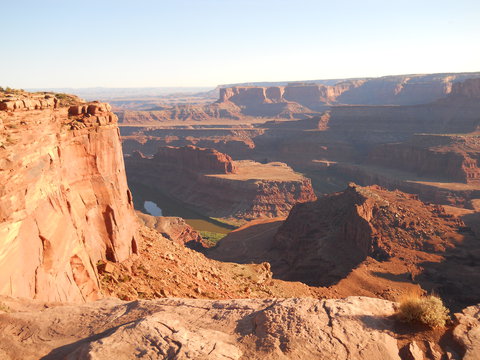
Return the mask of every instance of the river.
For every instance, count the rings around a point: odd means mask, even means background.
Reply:
[[[198,231],[205,231],[226,234],[233,230],[233,227],[217,221],[188,208],[181,202],[172,198],[157,190],[140,184],[130,182],[129,186],[133,196],[135,209],[154,216],[169,216],[182,217],[191,226]]]

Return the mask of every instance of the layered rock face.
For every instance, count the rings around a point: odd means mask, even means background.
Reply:
[[[200,148],[189,145],[191,146],[179,147],[160,147],[154,157],[155,161],[176,166],[180,166],[192,171],[202,173],[227,174],[236,173],[236,168],[231,157],[225,154],[219,152],[213,149]]]
[[[198,123],[253,122],[260,118],[279,119],[303,119],[307,117],[317,115],[331,105],[400,105],[405,106],[426,104],[438,101],[453,92],[468,92],[471,97],[475,91],[474,81],[469,82],[462,86],[456,85],[465,80],[478,80],[480,73],[448,73],[444,74],[404,75],[354,79],[320,80],[305,82],[258,84],[223,85],[218,88],[219,96],[216,102],[210,104],[212,92],[201,104],[197,102],[186,105],[182,102],[174,105],[167,103],[160,106],[148,105],[149,99],[141,107],[137,103],[129,108],[122,100],[117,113],[121,123],[132,124],[152,124],[162,122]]]
[[[480,120],[478,116],[480,107],[477,103],[466,106],[459,104],[428,104],[430,105],[407,106],[336,106],[331,108],[328,130],[334,137],[368,145],[374,143],[382,143],[406,141],[415,133],[440,134],[457,133],[470,133],[480,129]]]
[[[136,183],[142,184],[161,191],[187,204],[195,210],[213,217],[247,219],[252,219],[258,217],[269,217],[286,216],[293,205],[298,202],[311,201],[315,199],[310,180],[294,172],[287,165],[278,163],[261,164],[250,161],[244,161],[232,162],[230,157],[212,150],[192,147],[178,148],[170,147],[161,149],[153,158],[147,158],[138,153],[126,158],[126,163],[129,180],[132,187]],[[212,162],[212,154],[216,154],[215,161]],[[191,159],[186,158],[185,154],[191,154]]]
[[[312,83],[292,83],[285,86],[274,86],[270,87],[254,86],[237,86],[225,88],[220,88],[220,93],[218,103],[225,103],[230,102],[242,107],[246,108],[263,104],[293,102],[312,108],[329,103],[334,102],[339,95],[353,87],[362,85],[362,81],[347,81],[334,85],[327,85]]]
[[[331,81],[325,81],[319,80],[314,82],[304,83],[299,82],[276,86],[235,86],[220,88],[219,103],[231,102],[239,106],[251,106],[256,104],[286,101],[296,102],[307,107],[315,109],[320,105],[331,104],[372,105],[410,105],[430,103],[444,97],[453,91],[457,92],[462,91],[475,92],[473,83],[480,77],[479,73],[453,74],[410,75],[388,76],[377,78],[347,80],[339,80],[332,84]],[[463,80],[470,81],[463,85],[456,85]]]
[[[480,78],[475,78],[471,79],[467,79],[464,81],[453,84],[451,93],[446,100],[449,101],[457,101],[462,98],[467,99],[480,99]]]
[[[306,282],[307,284],[328,286],[334,284],[344,277],[368,257],[381,261],[385,261],[393,257],[412,258],[412,254],[417,252],[414,258],[422,252],[442,252],[455,244],[448,240],[459,236],[458,231],[464,225],[461,220],[446,215],[442,207],[424,204],[413,195],[397,192],[390,192],[377,186],[363,188],[352,184],[344,192],[328,195],[314,202],[296,205],[275,236],[272,248],[279,253],[277,262],[272,264],[273,272],[281,278]]]
[[[480,159],[480,135],[469,134],[467,135],[415,135],[411,140],[404,143],[392,144],[387,144],[376,147],[368,156],[368,162],[386,166],[416,173],[418,176],[437,177],[435,178],[468,183],[480,183],[480,170],[477,163]]]
[[[204,122],[215,121],[219,119],[227,119],[231,121],[240,120],[246,117],[241,113],[240,108],[232,103],[224,104],[219,104],[215,103],[206,105],[179,105],[167,107],[164,109],[147,111],[121,110],[116,112],[120,123],[131,124],[145,124],[161,122]]]
[[[114,115],[107,104],[97,103],[82,104],[77,98],[61,96],[24,93],[0,99],[0,126],[0,246],[0,294],[55,301],[81,301],[94,299],[99,296],[98,278],[95,265],[100,260],[123,261],[136,250],[136,222],[131,195],[127,186],[119,134]]]

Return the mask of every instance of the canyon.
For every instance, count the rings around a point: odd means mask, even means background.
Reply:
[[[239,84],[218,87],[219,100],[211,104],[212,93],[187,97],[197,102],[181,106],[172,96],[170,105],[136,102],[134,111],[127,102],[113,109],[106,103],[84,101],[75,96],[51,93],[0,92],[0,357],[8,359],[109,358],[276,359],[334,357],[341,359],[474,359],[480,351],[479,328],[480,181],[479,158],[480,104],[480,78],[474,73],[393,76],[381,78],[262,84]],[[399,300],[407,294],[419,296],[429,293],[439,295],[453,314],[445,327],[435,329],[401,322],[396,315]],[[163,212],[168,197],[225,230],[217,245],[208,244],[196,223],[176,216],[145,215],[147,199]]]
[[[137,152],[125,158],[127,173],[133,189],[139,183],[161,192],[166,192],[201,213],[213,218],[219,218],[227,220],[251,220],[256,218],[286,216],[293,205],[298,202],[312,201],[316,198],[309,180],[282,163],[273,163],[263,164],[247,160],[239,161],[233,161],[230,156],[221,153],[216,150],[200,148],[190,145],[185,147],[160,147],[154,157],[148,158]]]
[[[448,77],[439,75],[411,77],[422,87],[420,80],[435,79],[446,87],[434,97],[423,99],[427,103],[401,105],[343,104],[332,104],[319,113],[300,120],[277,119],[258,123],[250,123],[246,120],[233,125],[227,121],[222,124],[188,125],[178,122],[171,125],[149,126],[120,126],[126,154],[137,150],[152,156],[159,146],[204,146],[226,153],[236,160],[251,159],[262,162],[270,161],[285,162],[295,170],[311,178],[316,192],[320,194],[341,190],[351,180],[363,185],[378,184],[393,190],[397,188],[409,192],[418,193],[422,199],[474,209],[473,204],[478,197],[478,133],[480,125],[478,114],[480,110],[478,87],[480,81],[474,73]],[[254,93],[229,91],[227,87],[219,101],[226,102],[236,101],[241,105],[251,100]],[[266,86],[262,89],[256,103],[271,102],[267,95]],[[377,83],[387,80],[381,78],[370,81]]]

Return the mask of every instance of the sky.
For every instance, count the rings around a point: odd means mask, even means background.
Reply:
[[[395,0],[316,0],[156,0],[114,0],[81,1],[63,0],[0,0],[2,31],[0,50],[0,85],[16,88],[214,86],[221,84],[263,81],[284,81],[383,76],[401,74],[480,71],[480,0]]]

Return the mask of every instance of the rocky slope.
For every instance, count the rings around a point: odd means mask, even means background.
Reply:
[[[343,192],[326,196],[312,203],[298,205],[292,209],[291,213],[276,235],[272,246],[281,253],[282,264],[278,264],[276,271],[291,280],[301,280],[311,284],[328,285],[336,283],[368,257],[381,261],[400,256],[407,256],[408,251],[441,252],[454,245],[453,240],[459,237],[458,232],[459,227],[463,226],[461,220],[448,218],[440,207],[425,205],[417,200],[415,196],[399,192],[389,192],[379,187],[360,187],[352,184]],[[342,254],[341,260],[334,254]]]
[[[159,233],[164,237],[172,241],[186,246],[190,248],[200,250],[207,246],[199,233],[186,223],[184,219],[179,217],[153,216],[142,213],[137,211],[138,218],[149,228],[153,229]]]
[[[479,330],[478,307],[468,309],[462,314],[458,314],[459,320],[454,328],[455,340],[445,337],[440,341],[444,331],[416,333],[414,329],[403,327],[393,316],[396,304],[383,300],[361,297],[350,297],[342,300],[288,299],[216,301],[178,299],[126,302],[111,299],[79,306],[20,302],[10,299],[1,299],[10,310],[0,315],[0,354],[5,360],[54,359],[132,359],[328,359],[389,360],[412,359],[462,359],[474,359],[480,348],[476,334]]]
[[[3,95],[0,101],[0,294],[54,301],[84,301],[99,297],[99,282],[95,264],[100,260],[123,261],[136,251],[136,224],[132,198],[127,186],[120,141],[116,118],[106,103],[83,103],[77,98],[65,95],[16,93]]]
[[[169,297],[216,299],[251,298],[290,297],[294,296],[303,297],[313,296],[315,290],[306,285],[299,283],[291,283],[276,279],[272,279],[269,263],[246,264],[242,265],[212,260],[206,257],[202,253],[190,249],[180,242],[181,238],[175,238],[175,231],[171,231],[172,227],[167,228],[168,233],[161,233],[151,228],[140,226],[139,230],[138,253],[121,263],[105,262],[99,266],[101,289],[104,296],[112,296],[125,300],[150,299]]]
[[[129,180],[132,185],[139,183],[161,191],[185,203],[202,214],[217,218],[253,219],[259,217],[273,217],[287,215],[291,207],[298,202],[313,201],[315,197],[309,180],[294,172],[287,165],[277,163],[261,164],[250,161],[232,161],[228,155],[221,154],[216,151],[191,147],[177,148],[171,147],[162,149],[152,158],[147,158],[138,153],[126,158],[126,163]],[[185,154],[191,154],[191,159],[186,158]],[[211,162],[214,157],[216,161]]]
[[[457,211],[462,209],[426,204],[418,200],[417,196],[396,191],[388,191],[377,186],[361,187],[351,184],[345,191],[324,196],[313,202],[295,205],[287,220],[248,224],[232,232],[220,241],[217,247],[208,251],[206,255],[217,260],[232,261],[244,264],[266,261],[270,263],[274,279],[303,282],[315,287],[319,294],[331,297],[357,295],[371,296],[394,300],[406,293],[418,293],[434,291],[456,310],[480,302],[480,292],[474,283],[480,280],[480,268],[477,262],[480,249],[476,227],[478,220],[472,210]]]

